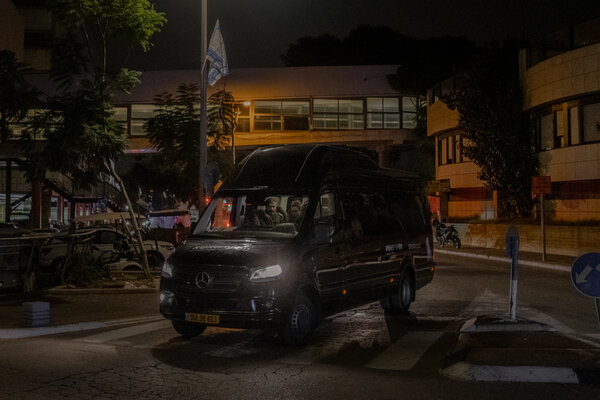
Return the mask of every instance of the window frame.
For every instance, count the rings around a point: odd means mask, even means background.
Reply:
[[[365,97],[365,106],[364,110],[365,114],[365,130],[396,130],[403,129],[403,119],[402,100],[403,96],[384,96],[380,97],[370,96]],[[394,99],[398,100],[398,106],[397,111],[391,112],[389,111],[385,111],[385,99]],[[385,121],[386,123],[385,115],[398,115],[398,127],[385,127]],[[368,104],[370,99],[381,99],[381,111],[369,111]],[[369,115],[381,115],[381,127],[369,127]]]
[[[251,123],[250,130],[258,132],[295,132],[310,131],[311,127],[311,103],[310,99],[306,99],[297,99],[267,100],[269,99],[254,100],[251,105],[251,118],[250,116]],[[292,114],[284,112],[284,102],[307,103],[308,108],[306,114]],[[272,121],[279,119],[280,129],[256,129],[256,119],[261,117],[268,117],[272,118]],[[280,104],[279,113],[256,113],[256,104],[262,102],[268,102],[279,102]],[[306,129],[286,129],[285,118],[290,117],[306,118]]]
[[[328,98],[320,97],[318,98],[313,98],[311,102],[311,108],[312,124],[313,130],[321,130],[325,131],[330,130],[332,131],[337,130],[351,130],[353,131],[365,129],[366,122],[365,118],[366,102],[366,98]],[[340,112],[340,101],[360,101],[362,110],[361,112]],[[360,127],[350,127],[340,128],[340,116],[359,116],[362,126]],[[315,127],[315,121],[317,120],[317,116],[332,116],[336,116],[336,128],[326,127]],[[336,101],[336,111],[315,111],[315,102],[320,100]]]

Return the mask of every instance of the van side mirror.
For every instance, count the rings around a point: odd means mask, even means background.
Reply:
[[[317,244],[321,245],[326,244],[331,244],[331,225],[327,222],[318,222],[314,224],[312,231],[312,235],[311,239],[313,244]]]

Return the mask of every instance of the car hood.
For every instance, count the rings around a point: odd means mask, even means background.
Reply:
[[[267,240],[245,239],[190,239],[169,258],[170,262],[176,265],[220,265],[243,266],[252,267],[283,263],[290,259],[292,246],[287,242]]]

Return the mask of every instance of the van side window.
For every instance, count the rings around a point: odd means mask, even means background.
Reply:
[[[376,229],[376,225],[374,220],[375,216],[371,206],[371,200],[368,194],[354,191],[346,191],[343,196],[342,205],[344,213],[344,225],[351,235],[352,240],[358,240],[367,235],[372,236],[377,234]]]
[[[335,215],[335,197],[333,192],[329,192],[321,194],[319,202],[315,211],[314,220],[321,220],[331,218]]]
[[[423,206],[421,199],[419,196],[413,193],[403,193],[399,192],[394,194],[395,199],[392,203],[392,211],[395,219],[401,221],[402,224],[405,231],[409,233],[425,233],[427,229]]]

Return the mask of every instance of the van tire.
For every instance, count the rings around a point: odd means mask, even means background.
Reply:
[[[414,298],[414,286],[411,281],[409,275],[405,274],[400,283],[398,289],[397,294],[381,300],[380,303],[385,312],[391,314],[399,314],[408,312],[411,303]]]
[[[289,345],[296,346],[300,346],[308,343],[317,324],[317,310],[313,301],[303,294],[298,294],[290,310],[284,317],[280,330],[280,336],[283,342]]]
[[[185,339],[189,339],[199,335],[203,333],[207,326],[204,325],[192,323],[177,321],[172,321],[173,328]]]

